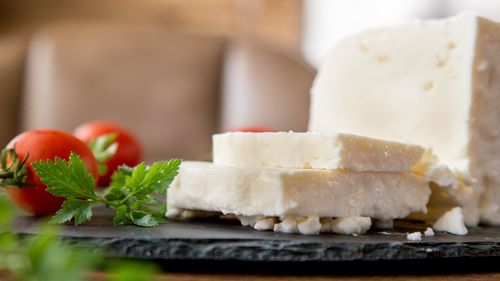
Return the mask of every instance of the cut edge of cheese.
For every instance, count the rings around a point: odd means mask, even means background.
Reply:
[[[263,133],[233,132],[213,135],[213,162],[217,165],[224,166],[247,167],[311,168],[318,169],[342,169],[354,171],[387,172],[410,172],[412,168],[422,157],[425,151],[424,147],[398,142],[388,141],[355,135],[338,133],[293,132],[267,132]]]
[[[294,216],[339,217],[364,216],[382,220],[401,219],[414,212],[425,212],[431,189],[423,178],[410,174],[375,172],[353,172],[341,170],[290,169],[282,168],[254,168],[222,167],[206,162],[183,162],[176,178],[167,192],[167,209],[173,208],[193,210],[210,211],[242,216],[262,216],[271,217]]]

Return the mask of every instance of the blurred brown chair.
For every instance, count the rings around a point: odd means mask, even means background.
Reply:
[[[46,29],[35,34],[28,47],[24,82],[25,86],[21,105],[20,130],[35,128],[55,128],[71,131],[82,122],[99,119],[117,122],[129,128],[138,135],[145,148],[145,159],[149,161],[178,157],[185,159],[195,159],[211,150],[211,134],[233,128],[257,125],[273,128],[277,130],[293,130],[302,131],[306,129],[309,104],[309,90],[315,73],[313,69],[296,57],[284,54],[268,46],[251,43],[234,43],[219,37],[167,32],[161,29],[90,26],[72,26]]]

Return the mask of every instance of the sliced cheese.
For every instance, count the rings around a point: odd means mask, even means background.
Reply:
[[[223,167],[205,162],[183,162],[177,176],[168,191],[167,208],[212,211],[243,216],[259,216],[280,217],[289,215],[294,216],[341,217],[362,216],[385,220],[405,217],[410,213],[420,211],[425,212],[430,193],[427,182],[420,177],[410,174],[379,172],[354,172],[342,170],[328,170],[273,168],[253,168]]]
[[[500,113],[500,27],[497,23],[469,14],[463,14],[449,19],[411,22],[406,24],[367,31],[348,37],[336,45],[322,66],[311,90],[312,95],[309,130],[327,133],[337,131],[396,141],[416,143],[432,148],[442,162],[463,175],[468,175],[474,191],[464,206],[465,221],[469,225],[476,225],[480,218],[485,223],[500,224]]]
[[[215,164],[223,166],[252,167],[314,168],[319,169],[345,169],[353,171],[410,172],[412,168],[424,155],[425,149],[419,146],[387,141],[348,134],[332,133],[325,134],[317,133],[280,132],[266,133],[256,133],[235,132],[231,133],[213,135],[213,160]]]

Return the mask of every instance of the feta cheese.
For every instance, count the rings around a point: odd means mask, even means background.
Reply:
[[[434,230],[439,231],[444,231],[448,232],[452,234],[461,235],[465,235],[469,232],[464,224],[464,218],[462,213],[462,209],[458,207],[455,207],[443,215],[435,222],[433,226]]]
[[[254,226],[254,229],[260,231],[273,230],[274,226],[274,219],[272,218],[264,218],[262,219],[257,221]]]
[[[500,89],[500,62],[500,24],[469,14],[463,14],[447,19],[411,22],[406,24],[361,32],[344,39],[335,46],[322,66],[311,90],[311,104],[309,130],[326,133],[342,132],[395,141],[417,143],[433,149],[443,163],[471,175],[472,191],[466,203],[462,204],[467,225],[477,225],[479,221],[492,224],[500,224],[500,103],[499,95]]]
[[[301,222],[297,225],[298,229],[301,234],[309,235],[318,234],[320,233],[321,225],[319,219],[320,218],[316,216],[312,216]]]
[[[412,241],[421,241],[422,239],[422,233],[420,232],[415,232],[407,234],[407,240]]]
[[[274,225],[274,230],[275,232],[292,233],[299,233],[298,222],[298,221],[302,221],[293,217],[287,216],[282,219],[280,223]]]
[[[246,226],[254,227],[257,222],[258,221],[264,218],[261,216],[237,216],[241,224],[241,225]],[[171,216],[174,217],[176,216]],[[168,214],[167,215],[168,217]]]
[[[368,217],[345,217],[341,218],[337,218],[333,221],[331,225],[332,229],[332,232],[340,234],[364,234],[370,229],[371,225],[371,219]]]
[[[427,228],[424,233],[425,236],[434,236],[435,234],[432,228],[431,227],[427,227]]]
[[[266,216],[270,217],[299,216],[339,217],[362,216],[385,220],[405,217],[410,213],[420,211],[425,212],[430,193],[427,182],[420,177],[409,174],[378,172],[354,172],[342,170],[291,169],[281,168],[254,168],[222,167],[206,162],[183,162],[175,179],[168,190],[167,203],[168,208],[177,208],[220,212],[226,214],[249,216]]]
[[[308,132],[307,133],[287,132],[257,133],[235,132],[213,135],[213,160],[216,165],[225,166],[250,167],[314,168],[319,169],[345,169],[353,171],[392,172],[410,172],[412,168],[423,156],[425,149],[419,146],[368,138],[360,136],[336,133],[325,134]]]

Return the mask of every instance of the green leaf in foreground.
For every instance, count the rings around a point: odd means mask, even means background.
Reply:
[[[95,182],[94,178],[78,155],[72,153],[68,161],[57,158],[53,161],[42,161],[32,164],[43,183],[47,185],[47,191],[53,195],[66,198],[62,207],[52,218],[50,223],[61,224],[73,220],[76,225],[81,224],[91,219],[92,215],[92,206],[97,203],[101,203],[115,211],[115,216],[113,220],[115,225],[134,224],[139,226],[148,227],[157,225],[162,221],[165,210],[165,203],[156,199],[156,197],[163,196],[178,173],[181,161],[175,160],[156,162],[149,166],[142,163],[133,168],[122,166],[113,174],[110,187],[102,193],[96,194],[94,190]]]
[[[95,180],[92,174],[87,169],[84,163],[79,156],[74,153],[71,153],[69,162],[57,157],[54,161],[50,160],[36,162],[32,164],[42,182],[48,187],[47,191],[54,195],[69,198],[79,198],[97,199],[94,190],[95,184]]]
[[[75,225],[81,224],[91,219],[92,215],[92,209],[93,201],[87,201],[75,199],[68,199],[65,200],[61,209],[57,211],[57,213],[51,218],[50,223],[57,224],[61,224],[69,221],[74,219]]]

